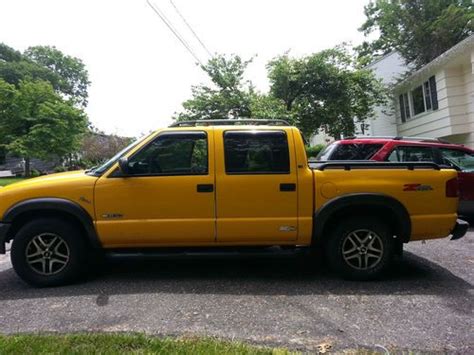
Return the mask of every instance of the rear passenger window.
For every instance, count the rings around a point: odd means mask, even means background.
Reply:
[[[434,162],[434,156],[432,147],[412,146],[400,146],[395,148],[389,156],[387,161],[396,162]]]
[[[350,144],[336,144],[331,150],[326,153],[321,154],[318,160],[370,160],[374,154],[382,148],[383,144],[370,144],[352,143]]]
[[[261,131],[257,132],[245,131],[229,131],[224,133],[225,168],[227,173],[232,174],[288,174],[290,170],[288,142],[285,131]]]

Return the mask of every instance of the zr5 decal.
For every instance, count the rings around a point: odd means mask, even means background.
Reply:
[[[405,184],[404,187],[403,191],[432,191],[433,189],[434,188],[430,185],[416,184],[416,183],[414,184]]]

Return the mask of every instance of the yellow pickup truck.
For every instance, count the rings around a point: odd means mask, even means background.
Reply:
[[[355,279],[371,279],[379,277],[389,266],[393,256],[409,241],[446,237],[461,238],[466,232],[469,224],[457,219],[458,192],[456,171],[428,163],[325,162],[309,167],[303,137],[298,129],[278,120],[220,120],[210,121],[180,122],[159,130],[126,148],[100,167],[89,170],[55,174],[23,181],[0,189],[0,253],[6,253],[6,244],[12,239],[11,258],[14,269],[23,280],[35,286],[51,286],[70,282],[82,274],[92,250],[98,250],[110,257],[156,257],[241,254],[264,255],[323,249],[330,265],[345,277]]]

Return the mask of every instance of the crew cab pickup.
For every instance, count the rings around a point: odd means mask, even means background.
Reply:
[[[299,130],[278,120],[220,120],[212,121],[179,122],[167,128],[159,130],[126,148],[100,167],[89,170],[55,174],[23,181],[0,189],[0,253],[6,253],[5,244],[12,239],[11,258],[14,269],[24,281],[37,286],[51,286],[71,282],[81,275],[94,250],[115,257],[155,257],[175,255],[207,255],[233,253],[267,253],[323,249],[330,265],[346,278],[369,279],[380,277],[389,266],[393,255],[409,241],[447,237],[460,238],[466,233],[469,224],[457,219],[458,196],[457,171],[449,169],[442,169],[434,163],[342,162],[329,162],[310,167],[307,160],[303,138]]]

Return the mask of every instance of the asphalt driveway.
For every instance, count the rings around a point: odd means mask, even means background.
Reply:
[[[474,230],[468,236],[458,241],[443,240],[412,243],[387,280],[369,283],[341,281],[323,267],[309,269],[309,264],[299,260],[236,260],[137,263],[125,262],[109,264],[85,283],[52,289],[33,289],[23,283],[14,274],[7,256],[0,256],[0,333],[30,332],[139,331],[161,335],[203,335],[242,340],[263,344],[287,346],[294,349],[317,350],[319,345],[326,344],[340,350],[365,346],[374,349],[390,348],[467,353],[474,353]]]

